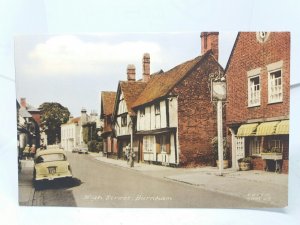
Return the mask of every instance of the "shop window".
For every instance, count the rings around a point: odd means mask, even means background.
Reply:
[[[255,137],[251,139],[250,140],[249,146],[250,150],[250,154],[253,155],[259,155],[261,152],[260,146],[261,144],[259,137]]]
[[[274,140],[269,140],[268,143],[268,149],[270,152],[274,152],[281,153],[283,152],[283,142],[282,144],[281,140],[276,140],[272,139]]]

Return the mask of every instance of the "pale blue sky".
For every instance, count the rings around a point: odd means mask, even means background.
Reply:
[[[163,33],[112,33],[54,35],[41,35],[19,36],[15,36],[15,65],[17,98],[26,97],[28,102],[37,107],[45,101],[55,102],[59,102],[68,108],[74,116],[78,116],[82,107],[86,107],[88,111],[96,109],[99,113],[100,106],[99,91],[116,91],[119,80],[126,80],[126,68],[128,64],[134,64],[136,67],[136,79],[142,78],[142,57],[144,52],[150,52],[151,61],[151,72],[155,72],[161,69],[166,71],[185,61],[192,59],[200,55],[201,45],[200,32],[178,33]],[[220,64],[225,67],[234,42],[238,32],[220,32],[219,42]]]
[[[294,0],[217,0],[211,1],[205,0],[154,0],[150,1],[126,0],[0,0],[0,97],[1,101],[0,114],[2,119],[0,137],[0,151],[2,159],[0,166],[0,200],[1,224],[42,224],[75,224],[97,224],[105,222],[107,224],[131,224],[135,221],[141,224],[165,224],[166,220],[158,220],[157,218],[168,218],[168,222],[174,224],[238,224],[242,223],[279,225],[284,224],[296,225],[300,219],[299,212],[300,160],[299,117],[297,109],[299,102],[299,86],[292,89],[291,96],[290,172],[289,177],[289,208],[281,210],[215,210],[211,209],[167,210],[158,209],[148,210],[139,210],[133,219],[128,218],[135,213],[131,210],[98,209],[38,208],[22,208],[17,206],[18,191],[17,186],[16,147],[15,85],[14,48],[14,37],[18,36],[65,35],[105,32],[188,32],[197,34],[182,39],[190,41],[186,45],[190,46],[185,55],[179,54],[180,58],[175,58],[171,63],[160,64],[166,68],[194,57],[199,53],[199,32],[204,31],[220,31],[220,39],[223,31],[229,32],[266,30],[267,31],[291,31],[291,84],[300,83],[299,69],[300,37],[299,23],[300,19],[300,1]],[[181,45],[171,49],[172,43],[164,43],[164,56],[168,58],[174,49],[183,48]],[[39,104],[40,99],[35,99],[25,92],[27,99],[34,104]],[[115,74],[121,76],[121,70]],[[99,102],[96,96],[93,102]],[[136,59],[137,67],[140,59]],[[34,47],[34,43],[27,46]]]

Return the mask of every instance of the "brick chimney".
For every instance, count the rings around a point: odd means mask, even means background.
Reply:
[[[127,67],[127,80],[130,81],[135,81],[135,77],[136,73],[135,70],[135,66],[133,64],[129,64]]]
[[[143,82],[148,82],[150,79],[150,55],[149,53],[145,53],[143,56]]]
[[[26,98],[20,98],[20,103],[21,107],[26,108],[27,104],[26,102]]]
[[[219,50],[218,49],[218,40],[219,32],[202,32],[200,38],[201,36],[201,55],[205,54],[207,51],[212,50],[212,52],[216,60],[218,61]]]

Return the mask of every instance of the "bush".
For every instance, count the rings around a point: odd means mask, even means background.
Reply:
[[[218,160],[218,138],[217,136],[215,137],[211,140],[211,143],[213,152],[213,156],[215,160]],[[223,159],[226,160],[227,160],[228,147],[227,140],[224,136],[223,141]]]

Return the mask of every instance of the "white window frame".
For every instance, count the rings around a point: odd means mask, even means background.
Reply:
[[[257,156],[261,154],[261,141],[259,137],[254,137],[250,139],[249,147],[250,151],[250,154],[254,156]]]
[[[283,100],[283,68],[283,62],[282,60],[268,65],[267,64],[268,76],[268,104],[276,103],[284,101]],[[280,85],[276,85],[273,87],[273,86],[275,82],[279,82],[275,80],[277,79],[272,78],[273,74],[279,71],[280,71],[281,75],[279,80],[280,80]],[[274,90],[275,89],[277,89],[278,90]],[[272,88],[272,86],[273,88],[273,91]],[[278,97],[273,97],[276,96]]]
[[[283,78],[282,69],[275,69],[277,70],[269,71],[268,74],[268,103],[273,103],[282,102],[283,100],[283,81],[282,83]],[[280,71],[280,76],[281,77],[275,78],[275,73]],[[281,84],[278,84],[279,83]]]
[[[143,139],[143,150],[146,152],[153,152],[155,147],[155,137],[151,135],[147,136],[144,136]]]
[[[261,102],[261,84],[260,75],[258,74],[250,77],[248,77],[248,107],[251,107],[260,106]],[[257,85],[254,85],[253,79],[256,79],[254,78],[258,78],[259,82]],[[257,89],[258,87],[258,91]]]

